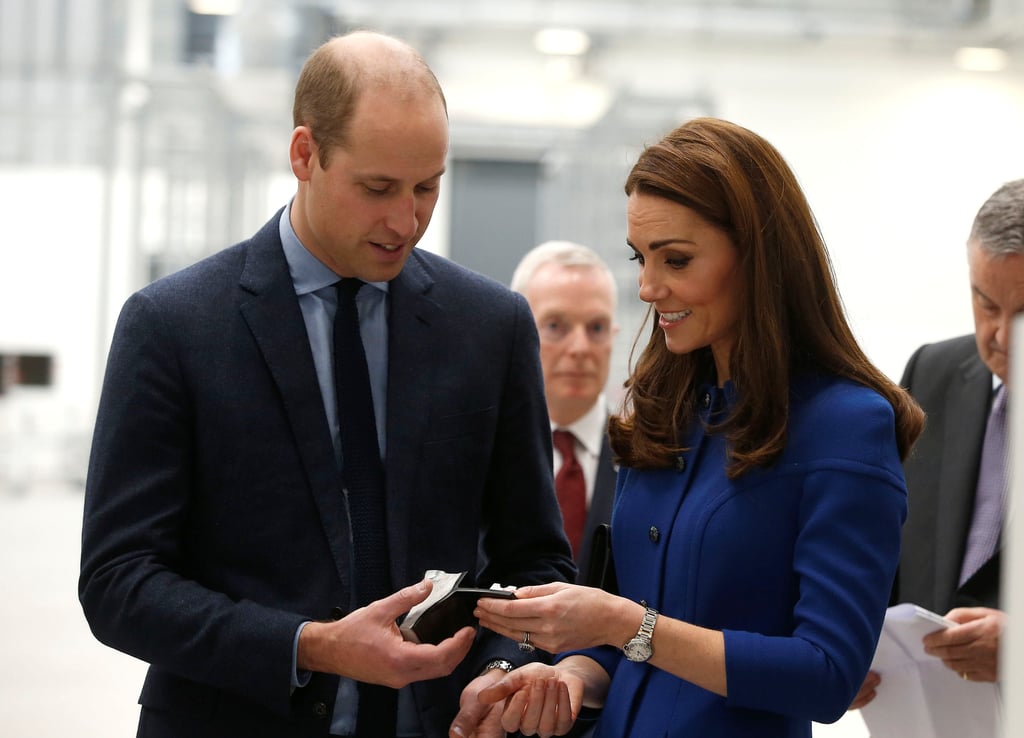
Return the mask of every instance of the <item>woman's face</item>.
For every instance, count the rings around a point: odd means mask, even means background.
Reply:
[[[724,231],[706,221],[692,209],[660,197],[635,192],[629,196],[627,208],[627,242],[640,266],[639,281],[639,298],[656,308],[669,351],[682,355],[710,345],[716,366],[719,386],[729,379],[729,358],[737,337],[740,302],[743,287],[736,248]]]

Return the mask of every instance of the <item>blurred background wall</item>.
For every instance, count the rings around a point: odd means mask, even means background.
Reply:
[[[507,283],[520,254],[542,239],[566,238],[589,243],[608,258],[619,276],[623,320],[610,389],[616,395],[643,311],[635,296],[635,271],[625,258],[623,178],[640,148],[689,116],[716,114],[756,130],[781,148],[805,186],[831,251],[850,317],[871,358],[894,377],[918,343],[971,329],[962,245],[976,208],[1001,182],[1024,174],[1024,0],[432,0],[0,0],[0,200],[5,212],[0,294],[0,354],[5,355],[0,410],[0,490],[18,494],[46,485],[80,485],[102,368],[117,310],[131,290],[250,234],[286,201],[293,187],[286,156],[293,82],[308,51],[335,33],[366,26],[403,36],[421,50],[447,90],[452,124],[452,158],[441,204],[423,245]]]
[[[128,294],[146,283],[249,235],[284,204],[294,188],[287,161],[293,83],[308,51],[334,34],[365,26],[404,37],[422,52],[446,90],[452,125],[452,154],[441,201],[422,245],[507,283],[520,255],[542,239],[563,238],[589,243],[609,260],[619,279],[622,330],[614,353],[610,395],[616,397],[644,311],[636,296],[634,265],[626,262],[623,179],[641,147],[695,114],[725,117],[759,132],[781,149],[803,183],[828,244],[850,319],[869,356],[894,379],[918,344],[972,330],[963,244],[976,209],[1002,182],[1024,175],[1024,0],[216,0],[0,0],[0,205],[3,221],[0,286],[0,500],[46,500],[51,509],[7,503],[3,577],[8,581],[63,581],[68,617],[79,617],[73,597],[78,508],[103,365],[117,312]],[[51,552],[33,526],[71,540],[39,576],[9,568],[28,546]],[[0,614],[16,632],[37,620],[9,622],[14,610],[6,604]]]

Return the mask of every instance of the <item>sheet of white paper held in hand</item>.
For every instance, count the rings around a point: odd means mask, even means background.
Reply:
[[[882,680],[874,700],[860,711],[872,738],[994,738],[1000,735],[1000,696],[997,684],[967,681],[943,665],[940,659],[925,653],[922,640],[925,635],[957,624],[916,605],[904,603],[889,608],[871,668],[881,675]]]

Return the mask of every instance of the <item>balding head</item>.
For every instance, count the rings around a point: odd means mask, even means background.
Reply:
[[[423,97],[436,96],[446,108],[444,95],[435,76],[418,52],[406,43],[394,37],[372,31],[357,31],[328,40],[312,53],[302,69],[296,87],[293,114],[294,126],[307,126],[320,148],[319,157],[321,166],[326,168],[331,150],[345,146],[349,125],[360,97],[367,90],[393,95],[398,99],[411,101]]]

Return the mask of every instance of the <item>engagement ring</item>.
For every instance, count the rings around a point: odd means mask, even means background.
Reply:
[[[535,647],[530,641],[530,636],[529,632],[524,632],[523,640],[518,644],[519,649],[524,652],[535,652]]]

